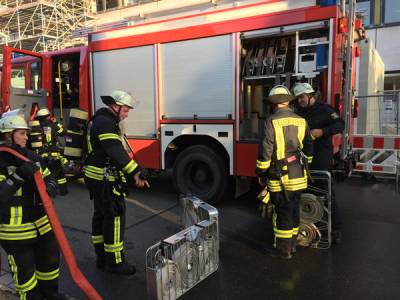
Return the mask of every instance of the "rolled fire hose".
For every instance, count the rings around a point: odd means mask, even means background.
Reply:
[[[86,295],[89,300],[102,300],[102,298],[93,287],[81,272],[78,267],[71,248],[59,221],[51,199],[47,193],[45,184],[39,170],[34,175],[34,179],[41,199],[55,236],[60,250],[65,260],[72,278],[76,284],[82,291]],[[0,147],[0,152],[7,152],[24,161],[29,161],[27,158],[14,150],[7,147]]]
[[[313,224],[311,223],[300,223],[299,228],[299,230],[297,240],[298,245],[306,247],[312,246],[311,245],[316,242],[319,242],[321,238],[321,234],[317,227]]]
[[[300,218],[302,222],[307,223],[316,223],[322,220],[324,213],[324,206],[321,197],[316,197],[318,196],[308,193],[303,193],[302,195],[301,193],[300,204]]]

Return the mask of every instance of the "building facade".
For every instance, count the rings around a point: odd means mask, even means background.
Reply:
[[[384,63],[385,67],[384,90],[387,91],[400,90],[400,61],[398,57],[400,46],[400,0],[357,0],[357,9],[362,12],[364,16],[364,24],[366,28],[366,33],[368,37],[378,51]]]

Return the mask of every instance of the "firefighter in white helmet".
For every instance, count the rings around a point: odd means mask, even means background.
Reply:
[[[59,263],[59,252],[49,220],[46,214],[33,178],[35,172],[40,171],[45,181],[48,193],[53,196],[56,192],[56,184],[42,158],[34,152],[26,148],[28,137],[28,125],[22,115],[10,115],[0,119],[0,131],[4,142],[1,146],[10,148],[28,158],[30,162],[25,162],[7,152],[0,152],[0,244],[7,253],[8,261],[15,282],[15,287],[20,299],[35,299],[39,300],[46,299],[52,300],[67,299],[64,295],[58,293]]]
[[[127,192],[127,183],[133,182],[137,187],[150,186],[141,173],[141,169],[135,160],[130,158],[122,143],[119,123],[128,117],[129,111],[135,108],[136,102],[130,94],[124,91],[114,91],[108,96],[101,96],[103,103],[108,106],[98,110],[88,125],[87,146],[87,157],[85,161],[84,172],[85,183],[89,189],[91,197],[94,201],[94,213],[92,221],[92,242],[94,246],[97,258],[96,264],[98,268],[121,275],[130,275],[136,272],[135,267],[126,262],[124,255],[125,203],[125,196]]]
[[[39,121],[42,131],[42,140],[43,146],[42,155],[47,161],[50,169],[52,173],[56,176],[60,196],[68,194],[67,181],[65,174],[64,167],[68,162],[66,158],[62,156],[62,153],[59,144],[59,137],[65,134],[64,126],[51,117],[50,111],[46,108],[41,108],[36,114],[35,118]]]
[[[296,111],[298,114],[306,119],[310,128],[313,141],[314,153],[313,163],[309,167],[314,170],[332,171],[334,159],[333,154],[332,136],[336,134],[341,133],[344,129],[344,123],[335,109],[328,104],[318,100],[315,91],[311,85],[307,83],[298,83],[293,87],[293,92],[297,99],[298,108]],[[331,189],[332,193],[331,201],[332,217],[332,239],[334,243],[339,244],[342,238],[341,229],[341,220],[339,210],[334,191],[333,185]],[[320,182],[315,180],[315,184],[324,189],[328,188]]]
[[[308,179],[307,170],[304,166],[312,159],[312,143],[307,124],[305,119],[295,114],[289,106],[289,102],[294,99],[288,88],[282,85],[278,85],[272,88],[267,99],[275,108],[273,113],[266,121],[264,127],[263,135],[260,142],[259,154],[256,166],[256,170],[259,177],[259,182],[266,182],[267,188],[270,193],[270,200],[274,206],[274,231],[275,239],[274,248],[268,252],[272,255],[285,259],[290,259],[296,250],[296,245],[300,219],[299,212],[299,207],[300,191],[307,188]],[[303,160],[307,157],[307,161]]]

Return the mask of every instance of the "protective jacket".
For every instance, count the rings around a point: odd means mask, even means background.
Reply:
[[[3,225],[0,229],[0,240],[17,240],[21,241],[37,237],[38,234],[43,234],[51,230],[51,228],[46,215],[36,187],[34,181],[25,182],[23,181],[7,180],[13,173],[17,167],[21,165],[22,161],[8,153],[2,152],[0,156],[1,163],[0,168],[0,193],[2,197],[0,213],[0,221]],[[42,158],[30,150],[16,146],[12,146],[12,148],[36,163],[40,168],[42,175],[45,180],[51,180],[51,175]],[[34,223],[41,219],[39,227]]]
[[[278,108],[265,122],[263,135],[260,143],[259,152],[259,157],[257,161],[257,172],[260,176],[269,178],[268,183],[268,190],[271,192],[277,192],[282,191],[282,182],[286,191],[293,191],[302,190],[307,188],[307,175],[304,164],[301,160],[300,150],[304,153],[307,158],[308,162],[312,162],[312,143],[311,138],[307,124],[305,120],[293,112],[291,108]]]
[[[310,130],[315,129],[322,129],[323,133],[322,137],[316,138],[312,137],[313,139],[314,154],[313,161],[309,168],[316,170],[331,170],[333,163],[333,151],[332,136],[336,134],[341,133],[344,129],[344,121],[340,118],[338,113],[329,105],[318,100],[314,105],[304,108],[299,108],[297,111],[298,114],[306,119]]]
[[[87,137],[88,156],[85,163],[84,174],[89,178],[96,180],[103,181],[105,173],[106,167],[109,167],[108,180],[113,182],[118,176],[122,175],[120,171],[124,174],[131,177],[139,170],[138,165],[135,161],[130,158],[122,143],[121,131],[120,131],[118,118],[107,108],[102,108],[96,112],[89,129],[89,134]]]
[[[58,142],[57,138],[62,135],[65,134],[65,130],[63,126],[58,122],[53,122],[47,119],[43,119],[45,120],[40,120],[40,125],[42,129],[42,140],[44,147],[44,151],[47,152],[59,152],[60,150],[58,146]]]

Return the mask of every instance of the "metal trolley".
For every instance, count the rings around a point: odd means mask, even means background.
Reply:
[[[332,177],[330,172],[326,171],[311,171],[311,174],[313,181],[305,192],[301,194],[300,205],[300,225],[298,239],[298,244],[301,246],[311,247],[321,249],[329,249],[331,244],[331,234],[332,230],[331,213],[332,183]]]
[[[166,300],[176,299],[185,293],[218,269],[219,263],[219,243],[218,220],[218,210],[195,197],[180,197],[181,204],[183,205],[182,225],[189,226],[178,233],[150,247],[146,253],[146,266],[147,290],[149,299]]]

